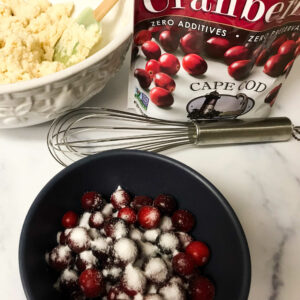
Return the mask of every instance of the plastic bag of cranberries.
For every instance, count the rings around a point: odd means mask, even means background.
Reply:
[[[183,121],[190,119],[231,119],[239,117],[265,117],[269,114],[282,86],[300,52],[300,6],[298,1],[279,0],[209,0],[205,1],[189,0],[135,0],[134,35],[132,53],[132,68],[129,83],[129,106],[149,116],[170,120]]]

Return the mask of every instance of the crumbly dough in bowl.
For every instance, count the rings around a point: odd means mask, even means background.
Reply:
[[[53,61],[54,48],[57,42],[60,38],[65,30],[74,27],[80,27],[79,33],[82,39],[86,30],[82,25],[75,24],[74,20],[71,17],[74,7],[73,3],[56,4],[52,5],[48,0],[1,0],[0,5],[0,84],[4,84],[41,77],[61,70],[67,67],[62,63]],[[85,59],[88,46],[94,44],[95,32],[86,35],[87,37],[87,47],[84,46],[82,56],[79,48],[75,63]]]

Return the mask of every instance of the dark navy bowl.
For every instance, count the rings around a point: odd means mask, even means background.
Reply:
[[[154,197],[160,193],[168,193],[174,195],[179,203],[179,207],[187,209],[193,212],[197,219],[197,224],[192,234],[195,238],[206,242],[211,249],[212,253],[211,259],[203,272],[214,280],[216,287],[216,295],[215,300],[246,300],[248,296],[251,276],[251,269],[249,251],[243,230],[235,214],[229,204],[213,185],[195,171],[184,165],[167,157],[146,152],[117,150],[104,152],[100,154],[83,159],[66,168],[57,175],[44,187],[31,206],[24,223],[21,235],[19,249],[19,265],[23,288],[28,299],[33,300],[63,299],[54,289],[53,285],[58,276],[46,266],[44,254],[56,245],[56,233],[61,230],[61,217],[68,210],[81,211],[80,200],[83,193],[88,190],[97,190],[107,197],[120,185],[132,193],[138,195],[148,195]]]

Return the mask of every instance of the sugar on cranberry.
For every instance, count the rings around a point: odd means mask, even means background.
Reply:
[[[90,228],[88,231],[88,233],[91,239],[94,240],[102,236],[99,230],[95,228]]]
[[[171,214],[176,210],[177,204],[173,196],[165,194],[159,194],[154,200],[153,205],[159,209],[163,214]]]
[[[180,209],[176,211],[175,211],[173,215],[172,216],[172,221],[175,228],[179,231],[187,232],[191,231],[195,224],[195,219],[192,213],[186,210]]]
[[[149,242],[153,243],[158,239],[156,238],[160,235],[161,231],[159,228],[154,228],[156,229],[151,229],[147,230],[144,232],[144,236],[145,240],[149,241]]]
[[[143,300],[163,300],[162,296],[161,296],[158,294],[148,294],[144,296]]]
[[[159,248],[155,245],[149,242],[145,242],[139,241],[138,244],[140,250],[142,254],[142,256],[147,257],[156,257],[159,252]]]
[[[73,259],[72,253],[71,249],[67,246],[63,245],[59,245],[53,249],[52,250],[49,254],[48,257],[48,262],[50,266],[54,269],[58,271],[61,271],[68,267],[71,263]]]
[[[165,300],[185,300],[187,299],[186,294],[183,288],[183,287],[176,283],[168,283],[163,286],[163,287],[159,289],[159,294],[161,294]]]
[[[84,212],[81,217],[80,217],[78,226],[81,227],[88,229],[90,229],[89,221],[91,214],[90,212]]]
[[[155,258],[150,258],[144,267],[144,272],[147,279],[154,283],[159,284],[163,284],[168,278],[169,272],[166,264],[163,259],[162,259],[158,257],[153,257]]]
[[[69,211],[65,213],[62,218],[62,225],[66,228],[72,228],[76,226],[77,226],[78,222],[78,214],[73,211]]]
[[[104,223],[104,217],[100,211],[95,211],[97,212],[93,212],[90,216],[89,221],[89,225],[90,227],[99,229],[103,227]]]
[[[126,222],[130,224],[134,224],[136,222],[137,218],[137,216],[133,208],[129,207],[125,207],[120,209],[117,216],[122,219],[126,221]]]
[[[213,300],[215,296],[215,287],[213,283],[207,278],[203,276],[195,276],[191,281],[189,285],[189,290],[191,297],[192,300]]]
[[[112,283],[114,283],[119,282],[121,278],[123,273],[123,269],[120,267],[112,264],[104,266],[106,267],[102,271],[103,275],[105,278],[107,280]]]
[[[100,210],[104,207],[105,203],[105,201],[102,196],[102,195],[94,191],[92,191],[84,193],[81,199],[81,204],[84,210],[89,211],[91,212],[96,210]]]
[[[131,228],[129,235],[129,237],[133,240],[137,241],[141,241],[144,240],[144,235],[142,231],[137,228]]]
[[[130,264],[126,266],[123,277],[121,281],[121,284],[123,289],[126,294],[132,297],[139,293],[144,293],[146,289],[147,280],[142,270],[133,266],[134,265]]]
[[[113,194],[112,194],[110,199],[111,203],[115,209],[120,210],[120,209],[125,207],[128,206],[131,200],[131,197],[125,190],[124,191],[120,185]]]
[[[135,242],[133,240],[126,238],[122,238],[118,240],[117,240],[114,245],[113,247],[115,256],[121,260],[124,264],[132,263],[136,260],[138,253],[138,249]]]
[[[79,279],[79,284],[81,289],[87,298],[94,298],[100,296],[104,288],[104,284],[103,277],[100,271],[96,269],[87,269],[81,273]]]
[[[101,262],[106,262],[111,249],[111,244],[107,241],[108,240],[104,237],[101,236],[96,239],[91,241],[90,244],[91,250],[92,248],[93,253],[100,261]]]
[[[198,241],[193,241],[186,247],[185,252],[191,256],[192,256],[195,262],[198,266],[202,266],[206,264],[208,261],[210,257],[210,251],[208,247],[205,243]]]
[[[87,250],[80,253],[78,255],[75,262],[76,266],[80,272],[84,271],[86,269],[96,267],[98,263],[98,260],[96,256],[95,257],[93,253],[91,250]]]
[[[131,298],[126,294],[124,292],[119,285],[115,285],[117,286],[113,286],[109,289],[107,297],[108,300],[130,300]]]
[[[76,290],[78,289],[78,276],[77,271],[66,268],[61,274],[58,280],[58,284],[59,290],[63,291],[61,292],[71,293]]]
[[[193,240],[192,236],[185,232],[176,232],[176,234],[180,242],[181,248],[184,249],[190,244]]]
[[[133,200],[130,205],[130,206],[138,212],[143,206],[151,206],[153,203],[153,199],[147,196],[135,196]]]
[[[145,229],[150,229],[155,228],[159,225],[160,219],[160,213],[158,209],[152,206],[145,206],[141,208],[138,213],[138,220],[141,226]]]
[[[172,219],[168,216],[163,216],[161,219],[160,224],[159,226],[162,231],[165,232],[170,231],[174,229],[173,226]]]
[[[106,218],[111,217],[113,213],[113,211],[114,209],[112,204],[111,203],[107,203],[107,205],[106,203],[101,211],[102,215]]]
[[[182,276],[187,276],[191,275],[194,271],[196,266],[195,267],[195,263],[192,257],[189,255],[181,252],[179,253],[173,257],[172,263],[173,269],[176,273]]]
[[[104,230],[107,236],[112,238],[115,239],[119,239],[128,235],[129,231],[128,225],[126,223],[123,219],[117,218],[111,218],[106,221],[104,225]]]
[[[74,227],[70,232],[67,237],[67,244],[75,253],[79,253],[88,249],[90,245],[90,238],[86,229],[81,227]]]
[[[158,246],[161,250],[163,253],[170,254],[179,249],[179,240],[174,232],[164,232],[166,233],[162,233],[157,239],[157,242]]]

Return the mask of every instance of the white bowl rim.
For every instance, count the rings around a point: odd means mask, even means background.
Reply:
[[[4,84],[0,84],[0,94],[6,94],[25,91],[36,88],[62,80],[75,74],[91,66],[102,59],[107,55],[117,48],[128,39],[131,35],[133,31],[132,25],[130,21],[129,24],[112,40],[108,44],[98,51],[83,61],[70,67],[54,73],[38,78],[31,79],[18,82],[14,83]]]

